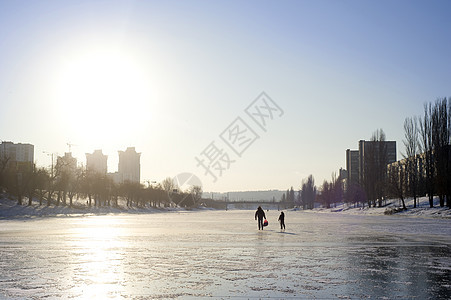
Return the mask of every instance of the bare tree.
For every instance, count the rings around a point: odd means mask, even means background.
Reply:
[[[339,203],[343,202],[344,199],[344,195],[343,180],[340,174],[337,176],[336,172],[333,172],[332,175],[332,179],[331,183],[333,188],[333,196],[332,203],[333,203],[335,207],[337,203]]]
[[[201,186],[192,185],[194,186],[191,186],[189,192],[191,195],[193,199],[193,203],[195,207],[199,202],[201,200],[203,191]]]
[[[110,179],[110,185],[111,191],[110,189],[111,194],[111,198],[113,202],[113,206],[116,207],[118,207],[119,191],[119,187],[114,181]]]
[[[79,195],[80,195],[85,198],[87,197],[88,199],[88,206],[90,207],[92,206],[93,190],[94,190],[93,185],[95,173],[86,170],[82,170],[79,186]]]
[[[163,190],[166,192],[166,196],[167,202],[171,202],[171,196],[176,189],[178,188],[173,179],[169,177],[168,177],[163,180],[161,185],[162,185]]]
[[[431,116],[432,118],[432,142],[433,158],[436,180],[435,178],[436,190],[440,200],[440,206],[443,207],[445,202],[445,197],[449,188],[447,186],[448,181],[447,177],[449,166],[449,153],[450,131],[448,127],[449,121],[447,99],[443,98],[444,99],[438,99],[433,107]]]
[[[377,146],[376,148],[377,152],[377,156],[376,161],[377,165],[377,169],[375,170],[376,174],[376,183],[375,181],[376,189],[376,195],[378,202],[378,206],[382,208],[382,201],[385,195],[386,179],[388,159],[387,147],[385,142],[386,138],[384,131],[381,129],[375,132],[371,140],[375,142]]]
[[[421,146],[421,150],[424,155],[424,162],[426,182],[426,191],[428,195],[430,207],[433,208],[434,183],[435,172],[433,156],[433,145],[432,122],[432,107],[431,103],[426,103],[424,106],[424,116],[421,120],[420,124]]]
[[[31,206],[33,197],[34,197],[37,185],[37,172],[35,164],[27,164],[26,168],[22,174],[24,182],[25,188],[28,198],[28,205]]]
[[[34,192],[33,186],[32,184],[34,180],[34,164],[30,163],[26,163],[13,161],[6,169],[4,173],[4,177],[5,181],[4,184],[7,191],[17,197],[17,204],[22,206],[23,202],[23,198],[26,194],[29,198],[29,204],[31,205],[30,196],[32,200]]]
[[[75,174],[70,174],[69,179],[67,190],[67,195],[69,198],[69,206],[72,207],[73,205],[73,198],[76,194],[80,192],[80,189],[83,177],[83,171],[80,167],[75,170]]]
[[[405,148],[405,154],[403,154],[404,159],[405,158],[407,166],[406,167],[406,175],[408,184],[408,188],[409,194],[413,196],[414,200],[414,208],[416,208],[417,201],[418,179],[418,175],[419,171],[418,169],[419,141],[419,121],[417,117],[412,118],[406,118],[404,122],[404,135],[405,139],[403,141]]]
[[[147,189],[148,197],[149,197],[150,205],[153,207],[161,207],[161,203],[164,201],[162,200],[167,198],[167,194],[163,189],[160,183],[155,186],[149,185]]]
[[[318,199],[321,204],[327,208],[330,208],[333,200],[333,184],[328,182],[327,180],[324,180],[323,183],[320,188],[320,192],[318,196]]]
[[[355,183],[352,183],[347,187],[345,195],[345,199],[348,203],[352,203],[354,206],[357,205],[362,204],[364,208],[364,206],[367,201],[366,195],[364,190],[359,184]]]
[[[162,186],[165,191],[169,193],[169,192],[173,191],[176,187],[176,186],[172,178],[168,177],[162,181]]]
[[[289,207],[293,207],[294,206],[295,198],[295,193],[293,187],[291,187],[287,196],[287,200],[288,204]]]
[[[8,155],[7,157],[5,153],[0,158],[0,192],[2,188],[6,187],[7,183],[7,174],[8,176],[7,167],[8,163],[10,159]]]
[[[388,167],[388,189],[389,195],[395,197],[399,198],[402,202],[403,210],[407,209],[405,203],[404,199],[405,195],[405,189],[404,191],[405,183],[404,184],[405,176],[405,172],[404,168],[407,167],[398,162],[393,164]]]
[[[303,180],[302,182],[301,195],[301,200],[303,205],[303,209],[313,209],[316,196],[316,188],[314,179],[313,175],[309,175],[309,177],[308,178]]]
[[[47,194],[47,190],[48,184],[47,186],[49,175],[46,169],[42,168],[41,168],[37,170],[36,179],[36,188],[37,194],[39,198],[39,205],[42,205],[46,192]]]
[[[446,148],[447,157],[446,164],[446,195],[447,205],[451,210],[451,97],[448,97],[448,118],[447,122],[448,140]]]
[[[137,205],[139,199],[142,187],[140,183],[136,182],[126,181],[119,186],[120,194],[126,199],[126,203],[127,207],[129,207],[133,206],[134,201]]]
[[[363,159],[364,163],[362,186],[365,190],[369,206],[376,206],[377,202],[379,207],[381,207],[385,192],[388,157],[385,134],[382,129],[378,129],[373,133],[369,142],[365,142],[365,147]]]
[[[54,184],[55,189],[57,192],[57,199],[56,206],[60,206],[60,202],[64,207],[66,204],[66,195],[69,184],[69,173],[66,171],[62,171],[56,179],[55,186]]]

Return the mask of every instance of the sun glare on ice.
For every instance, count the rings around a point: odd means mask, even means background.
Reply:
[[[112,217],[88,217],[77,224],[72,233],[72,238],[69,242],[69,248],[76,250],[76,255],[71,256],[79,261],[72,262],[78,266],[74,275],[75,280],[79,279],[73,293],[81,295],[87,299],[104,299],[113,297],[122,292],[120,283],[122,282],[124,276],[122,267],[123,257],[124,256],[123,249],[127,247],[126,243],[121,237],[126,231],[119,220]]]

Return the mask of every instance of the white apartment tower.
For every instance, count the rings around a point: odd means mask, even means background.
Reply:
[[[92,154],[90,153],[86,153],[86,163],[87,171],[102,174],[106,174],[107,172],[107,160],[108,156],[103,154],[101,150],[95,150]]]
[[[10,162],[22,163],[27,162],[34,163],[34,145],[28,144],[23,144],[21,143],[15,144],[9,141],[3,141],[0,145],[0,159],[6,159]]]
[[[119,154],[118,174],[121,178],[122,183],[123,182],[127,181],[140,183],[140,157],[141,153],[137,153],[134,147],[129,147],[124,151],[119,151],[118,150]]]

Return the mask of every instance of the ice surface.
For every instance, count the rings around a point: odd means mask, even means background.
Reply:
[[[329,213],[316,214],[299,211],[285,211],[287,232],[280,232],[277,221],[279,211],[265,212],[271,224],[262,231],[258,230],[253,211],[220,211],[169,212],[154,214],[117,214],[113,215],[0,220],[0,298],[126,298],[130,299],[153,298],[201,298],[205,297],[230,298],[387,298],[448,299],[451,295],[449,287],[451,283],[451,225],[448,219],[404,218],[397,216],[376,216]]]

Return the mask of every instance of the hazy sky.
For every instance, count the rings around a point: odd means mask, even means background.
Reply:
[[[303,178],[313,173],[318,185],[345,164],[345,149],[357,148],[359,139],[369,139],[376,129],[383,128],[389,140],[397,140],[398,157],[403,150],[403,122],[406,117],[423,114],[423,103],[451,95],[451,1],[300,1],[0,1],[0,140],[34,144],[37,165],[50,166],[50,159],[43,151],[64,154],[68,149],[67,142],[73,143],[72,153],[85,164],[85,153],[100,149],[108,156],[109,172],[117,171],[117,151],[133,145],[141,154],[141,179],[156,181],[185,172],[197,174],[207,191],[256,190],[298,188]],[[244,111],[263,91],[283,110],[276,113],[264,132]],[[207,159],[206,154],[216,154],[225,169],[216,181],[199,166],[195,157]],[[219,137],[230,128],[247,131],[239,136],[241,147],[248,146],[239,156]],[[246,144],[250,128],[259,138]],[[212,141],[222,153],[213,152]],[[234,127],[237,116],[243,121]]]

